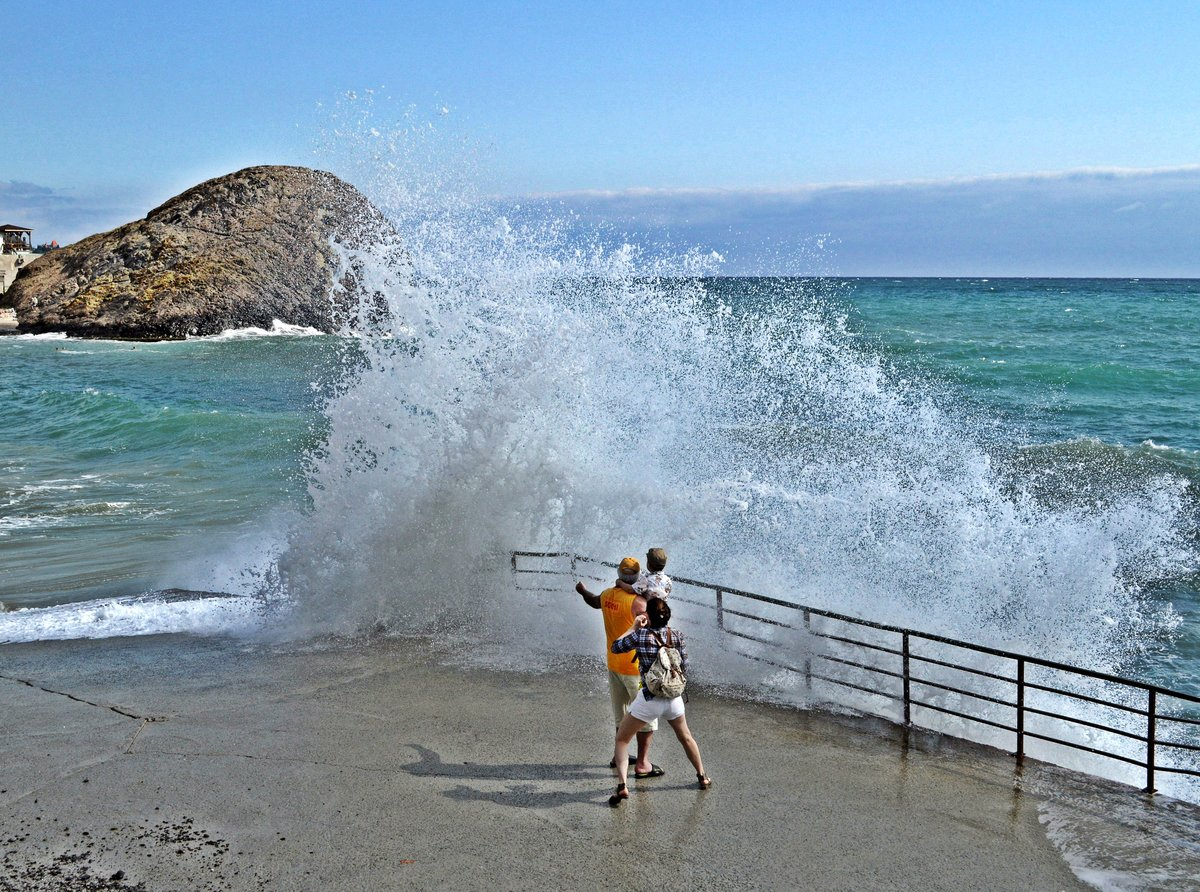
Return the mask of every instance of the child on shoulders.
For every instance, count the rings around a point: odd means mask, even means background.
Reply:
[[[672,579],[664,572],[667,561],[667,554],[663,548],[650,548],[646,555],[646,568],[640,572],[637,581],[632,584],[620,581],[616,584],[628,593],[639,595],[645,598],[658,597],[665,600],[669,598],[672,587]]]

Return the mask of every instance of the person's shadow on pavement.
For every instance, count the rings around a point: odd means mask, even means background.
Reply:
[[[448,798],[463,801],[483,801],[520,808],[552,808],[571,804],[606,803],[611,772],[607,768],[595,765],[550,763],[485,764],[466,762],[460,764],[444,762],[436,752],[416,744],[409,744],[420,756],[417,761],[401,766],[402,770],[414,776],[480,780],[519,781],[505,785],[505,790],[483,790],[460,784],[442,794]],[[588,789],[575,791],[545,789],[536,781],[586,781]]]

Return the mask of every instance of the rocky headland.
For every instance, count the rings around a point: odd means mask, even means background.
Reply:
[[[199,184],[148,213],[146,217],[45,255],[30,263],[3,297],[4,305],[15,309],[21,332],[64,332],[73,336],[157,340],[216,334],[227,329],[254,326],[270,328],[274,320],[334,332],[356,318],[360,300],[355,277],[339,259],[337,245],[357,251],[377,247],[400,253],[398,236],[381,212],[353,187],[330,173],[299,167],[259,165]]]

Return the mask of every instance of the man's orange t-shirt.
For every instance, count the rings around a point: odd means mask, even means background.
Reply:
[[[620,654],[612,653],[612,643],[632,629],[634,616],[632,610],[633,602],[637,596],[626,592],[616,585],[601,592],[600,598],[607,640],[607,652],[608,666],[611,671],[624,675],[640,675],[635,651]]]

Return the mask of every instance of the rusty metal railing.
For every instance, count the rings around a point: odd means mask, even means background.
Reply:
[[[1156,792],[1156,775],[1170,773],[1199,778],[1200,731],[1184,741],[1189,729],[1200,729],[1200,697],[1153,684],[915,630],[854,617],[708,582],[673,576],[676,588],[671,600],[714,612],[715,627],[734,641],[756,643],[760,652],[738,651],[740,656],[800,676],[810,691],[815,683],[839,686],[898,705],[899,710],[872,709],[870,703],[855,707],[899,722],[946,732],[924,712],[955,717],[997,733],[1013,735],[1013,753],[1019,761],[1027,754],[1027,738],[1128,764],[1144,774],[1144,791]],[[617,564],[565,552],[514,551],[511,558],[513,574],[578,578],[582,568],[615,568]],[[1087,704],[1105,722],[1063,711],[1070,704]],[[562,586],[525,586],[535,590],[560,591]]]

